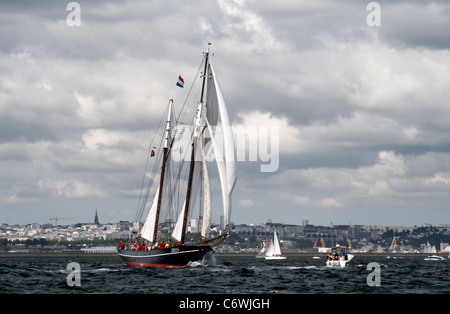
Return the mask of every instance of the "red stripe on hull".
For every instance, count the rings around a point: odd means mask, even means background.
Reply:
[[[138,268],[141,267],[183,267],[185,266],[177,265],[159,264],[148,263],[130,262],[126,262],[126,264],[130,267]]]

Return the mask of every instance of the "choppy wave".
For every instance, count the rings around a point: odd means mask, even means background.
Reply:
[[[450,293],[450,282],[449,277],[450,259],[432,263],[419,258],[385,259],[354,258],[348,267],[340,269],[328,268],[324,266],[324,260],[291,257],[285,261],[269,262],[262,259],[237,257],[227,258],[215,257],[211,255],[207,259],[184,268],[129,268],[118,258],[81,258],[77,261],[61,258],[35,258],[31,260],[23,258],[1,258],[0,263],[0,293],[6,294],[23,293],[58,294],[75,293],[134,294],[188,293],[197,294],[291,294],[300,293],[323,294],[337,293],[388,294],[397,293],[446,294]],[[67,279],[71,272],[66,267],[71,261],[80,265],[80,286],[68,286]],[[380,286],[368,286],[367,278],[371,272],[366,266],[371,262],[376,262],[380,267]]]

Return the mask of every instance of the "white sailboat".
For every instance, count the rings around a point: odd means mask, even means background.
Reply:
[[[426,253],[433,254],[437,253],[436,247],[435,246],[430,244],[428,240],[426,244],[426,245],[423,249],[423,253]]]
[[[273,239],[272,240],[265,254],[265,259],[268,260],[285,260],[286,258],[286,256],[282,255],[276,231],[274,231]]]

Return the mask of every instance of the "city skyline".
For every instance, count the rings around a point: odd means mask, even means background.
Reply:
[[[448,106],[450,74],[450,40],[447,34],[450,24],[450,5],[444,1],[378,1],[379,7],[368,6],[371,1],[350,0],[341,5],[330,1],[246,1],[238,0],[196,1],[185,3],[132,0],[79,2],[79,9],[57,0],[29,1],[3,1],[0,5],[0,41],[0,169],[0,224],[48,223],[52,217],[65,217],[80,221],[91,221],[97,208],[101,222],[134,221],[149,144],[169,98],[173,95],[176,106],[181,106],[197,71],[208,42],[235,130],[276,129],[279,137],[272,137],[271,148],[278,148],[276,168],[264,173],[260,167],[270,163],[260,151],[255,160],[246,159],[237,162],[237,180],[233,195],[232,221],[239,224],[264,222],[271,218],[273,222],[300,224],[305,218],[318,225],[342,224],[399,225],[450,224],[450,110]],[[180,75],[184,78],[184,89],[175,86]],[[235,133],[236,137],[251,139],[252,134]],[[215,207],[221,207],[220,198],[214,195]],[[219,222],[220,212],[212,220]]]
[[[431,227],[429,226],[437,227],[450,226],[450,224],[445,222],[437,224],[424,223],[412,226],[413,225],[408,225],[366,224],[353,224],[349,223],[339,224],[333,224],[333,221],[328,224],[317,224],[314,222],[304,218],[300,223],[288,223],[271,220],[273,219],[268,219],[264,222],[259,222],[237,223],[230,221],[230,226],[263,226],[269,224],[269,225],[292,226],[308,226],[329,228],[347,226],[351,227],[354,226],[379,227],[390,228],[400,228]],[[24,226],[36,224],[41,226],[46,225],[51,225],[54,227],[64,227],[76,225],[111,225],[125,223],[133,224],[135,222],[131,220],[108,221],[106,222],[100,222],[101,219],[98,214],[96,209],[91,221],[80,221],[74,222],[72,218],[62,217],[53,217],[49,218],[49,222],[31,222],[22,224],[18,223],[14,225]],[[198,225],[199,218],[194,217],[190,219],[189,224],[191,227],[192,221],[197,221],[194,225]],[[211,226],[220,226],[222,222],[213,222]],[[0,222],[0,225],[9,223]],[[167,221],[161,222],[166,223]]]

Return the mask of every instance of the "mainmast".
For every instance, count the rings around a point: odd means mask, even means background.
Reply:
[[[167,120],[166,125],[165,139],[164,140],[163,155],[161,171],[160,178],[159,192],[155,220],[154,231],[151,243],[154,243],[156,240],[158,228],[159,218],[162,200],[162,196],[166,165],[166,161],[168,153],[169,141],[171,129],[172,111],[173,100],[174,99],[170,98],[169,103],[169,111]]]
[[[195,165],[195,143],[196,137],[195,135],[197,131],[196,128],[198,122],[201,117],[201,113],[203,104],[204,93],[206,81],[208,60],[209,56],[209,47],[210,43],[208,43],[207,49],[205,53],[205,61],[200,99],[197,109],[197,113],[196,118],[194,124],[194,134],[192,144],[192,148],[190,165],[188,181],[186,198],[184,212],[183,222],[181,236],[181,243],[184,243],[185,239],[185,233],[187,225],[187,221],[192,191],[192,187],[193,177]]]
[[[209,45],[211,45],[211,43],[208,43],[208,45],[207,49],[205,53],[205,64],[204,68],[203,77],[202,88],[200,98],[200,103],[203,103],[204,90],[205,86],[206,78],[206,74],[208,62],[209,54]]]

